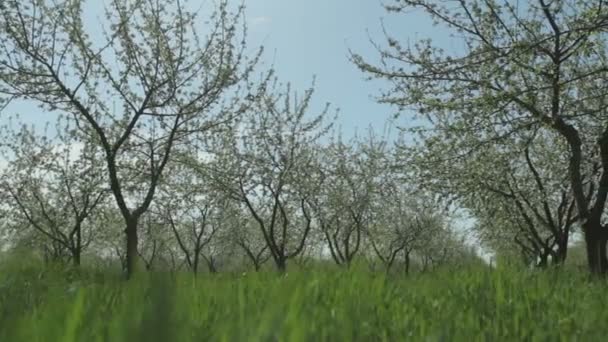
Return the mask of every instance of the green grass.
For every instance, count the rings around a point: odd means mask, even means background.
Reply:
[[[407,277],[359,270],[344,271],[334,270],[298,271],[280,275],[269,272],[263,273],[204,275],[195,278],[188,274],[143,274],[128,282],[121,281],[117,273],[109,271],[71,271],[56,267],[43,267],[35,263],[18,264],[0,267],[0,341],[287,341],[573,341],[603,341],[608,332],[608,299],[605,281],[587,281],[585,274],[576,272],[493,270],[481,267],[453,270],[444,270]]]

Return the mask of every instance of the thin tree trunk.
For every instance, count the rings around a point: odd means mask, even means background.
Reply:
[[[554,256],[553,265],[558,266],[560,266],[564,264],[566,260],[567,256],[568,249],[567,242],[567,238],[559,242]]]
[[[213,256],[207,257],[206,258],[203,254],[203,258],[204,258],[208,268],[209,273],[214,274],[218,272],[218,271],[215,258]]]
[[[81,264],[81,249],[79,248],[75,248],[72,252],[73,265],[78,268]]]
[[[127,226],[125,230],[126,236],[126,273],[127,278],[131,278],[137,269],[138,259],[138,234],[137,230],[138,226],[138,220],[132,218],[127,220]]]
[[[199,262],[199,258],[200,257],[196,256],[194,261],[191,267],[191,269],[194,275],[198,274]]]
[[[76,229],[76,246],[73,251],[73,265],[78,268],[81,264],[82,243],[82,235],[81,226],[79,223]]]
[[[285,273],[287,265],[287,261],[286,258],[282,257],[278,257],[280,258],[277,258],[276,263],[277,268],[280,273]]]
[[[537,266],[539,268],[544,269],[547,267],[548,263],[548,259],[549,253],[543,251],[539,256],[540,260],[538,261]]]

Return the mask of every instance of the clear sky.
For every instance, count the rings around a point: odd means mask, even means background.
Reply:
[[[369,38],[383,43],[382,22],[390,33],[404,41],[430,37],[439,40],[443,40],[427,18],[419,13],[396,14],[385,11],[380,0],[245,0],[251,45],[262,44],[265,48],[265,60],[268,64],[273,62],[278,75],[282,80],[292,82],[296,89],[305,89],[310,85],[313,75],[316,75],[316,87],[315,100],[318,105],[328,102],[339,108],[341,115],[339,121],[345,134],[350,136],[356,129],[365,130],[370,124],[378,129],[382,129],[387,118],[391,117],[396,109],[376,103],[374,97],[385,84],[379,81],[366,81],[365,76],[349,60],[349,49],[369,58],[370,62],[378,59],[378,53]]]

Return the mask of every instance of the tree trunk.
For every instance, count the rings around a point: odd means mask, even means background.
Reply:
[[[73,264],[75,267],[79,267],[81,263],[82,243],[81,224],[78,224],[76,228],[76,245],[73,251],[72,250],[73,258]]]
[[[277,268],[280,273],[285,273],[287,265],[286,266],[287,262],[286,258],[282,257],[278,257],[280,258],[277,258],[276,263]]]
[[[408,251],[407,250],[404,254],[404,260],[405,274],[409,274],[410,270],[410,252]]]
[[[346,269],[350,269],[352,265],[353,256],[352,256],[348,258],[347,258],[344,263],[344,265]]]
[[[607,273],[608,269],[607,247],[608,239],[608,234],[606,234],[605,227],[598,223],[586,223],[583,227],[586,245],[586,248],[589,268],[592,274],[597,275],[603,275]]]
[[[208,271],[212,274],[214,274],[218,272],[218,271],[215,258],[212,256],[208,257],[210,258],[205,258],[208,267]]]
[[[137,230],[138,226],[138,220],[131,218],[126,220],[127,226],[125,230],[126,236],[126,275],[129,280],[137,270],[138,258],[138,234]]]
[[[194,275],[198,274],[198,272],[200,261],[200,251],[196,250],[195,253],[194,259],[191,266],[191,269]]]
[[[72,257],[73,265],[77,268],[80,266],[81,262],[81,249],[79,248],[75,248],[72,252]]]
[[[567,256],[568,248],[567,243],[567,238],[559,242],[557,249],[554,256],[553,265],[558,266],[560,266],[564,264],[566,260]]]
[[[536,266],[539,268],[544,269],[548,266],[548,259],[549,253],[543,252],[538,256],[539,259]]]

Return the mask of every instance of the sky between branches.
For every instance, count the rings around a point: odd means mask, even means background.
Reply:
[[[316,76],[316,84],[312,110],[321,109],[327,101],[340,110],[338,124],[345,136],[351,136],[357,132],[361,133],[371,126],[380,133],[386,122],[395,112],[394,108],[376,103],[374,98],[383,86],[382,82],[365,80],[365,76],[349,61],[349,49],[374,61],[378,61],[378,52],[369,39],[384,43],[383,25],[395,37],[403,41],[413,41],[423,38],[431,38],[450,47],[451,39],[432,25],[428,18],[420,13],[390,14],[385,11],[380,0],[244,0],[248,35],[248,46],[252,53],[262,44],[265,50],[259,71],[274,67],[281,82],[292,82],[292,89],[302,92],[309,87]],[[12,104],[3,111],[0,122],[5,123],[9,115],[19,114],[22,121],[42,126],[47,120],[54,124],[55,116],[43,112],[31,103],[19,101]],[[84,8],[85,24],[89,29],[103,21],[103,3],[108,1],[88,0]],[[205,11],[214,7],[214,0],[190,0],[187,5],[201,9],[201,19],[206,17]],[[407,117],[401,117],[399,123],[407,123]],[[233,5],[240,4],[236,0]]]

